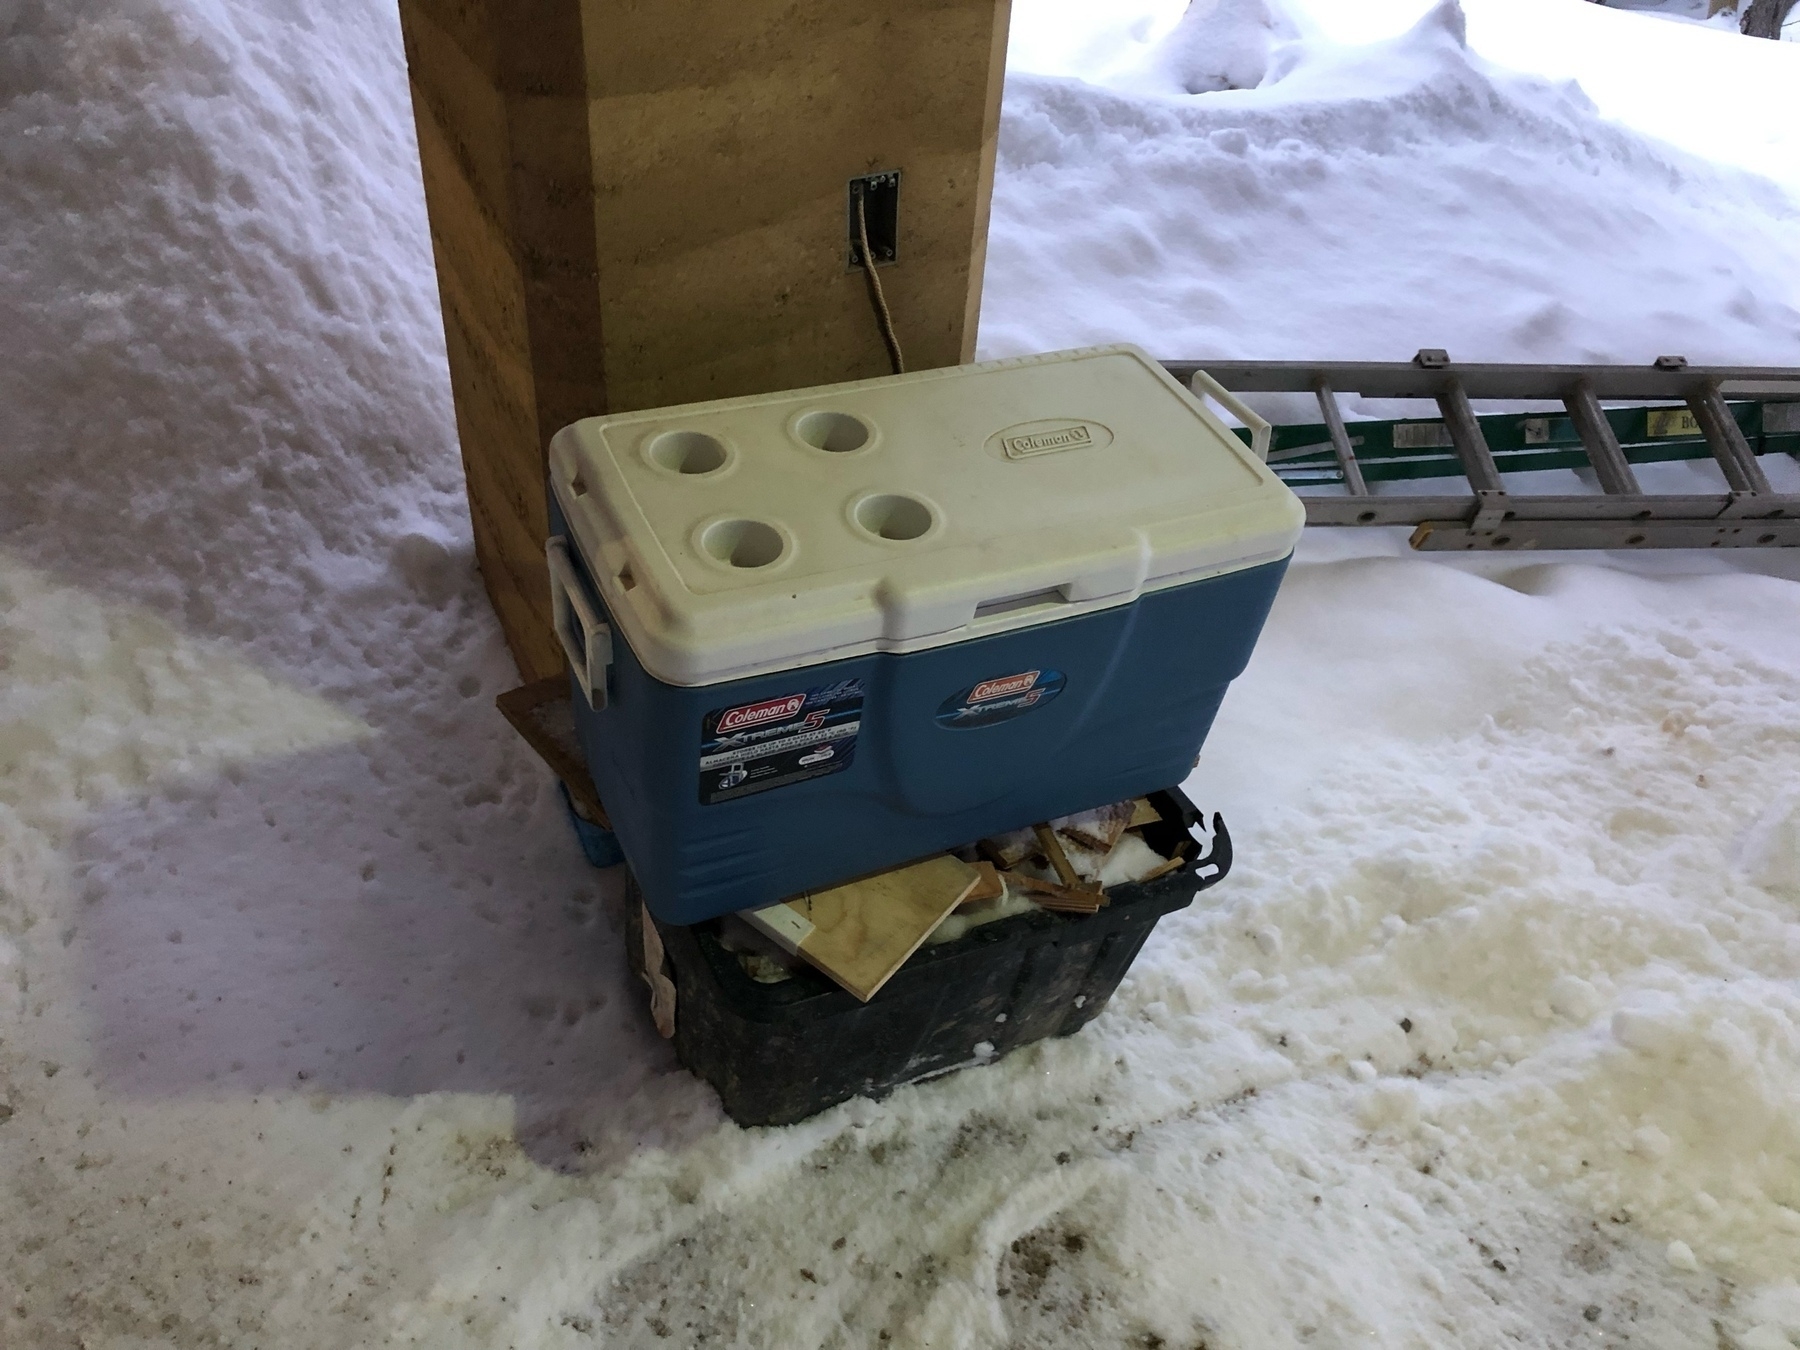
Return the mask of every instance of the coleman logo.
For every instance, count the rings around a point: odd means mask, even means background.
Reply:
[[[984,680],[945,699],[936,712],[934,721],[949,730],[972,731],[994,726],[1043,707],[1053,701],[1065,689],[1066,677],[1062,672],[1052,669],[1042,669]]]
[[[805,694],[795,694],[751,705],[746,705],[731,709],[721,715],[716,730],[722,733],[784,720],[795,716],[805,704]]]
[[[967,696],[966,702],[971,704],[1022,693],[1032,689],[1037,682],[1041,672],[1035,670],[1014,675],[983,681],[972,688]]]
[[[1051,431],[1043,431],[1005,438],[1004,443],[1009,456],[1016,458],[1061,450],[1091,446],[1093,442],[1092,432],[1084,423]]]
[[[1059,452],[1104,448],[1113,442],[1113,433],[1105,426],[1089,419],[1073,418],[1054,418],[1009,426],[991,436],[987,444],[990,451],[1010,460],[1018,461]]]

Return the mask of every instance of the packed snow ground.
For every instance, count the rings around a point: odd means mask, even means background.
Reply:
[[[75,0],[0,7],[0,294],[9,342],[0,384],[0,1288],[4,1345],[1159,1345],[1178,1346],[1800,1345],[1800,589],[1792,562],[1683,557],[1418,560],[1381,535],[1311,537],[1188,789],[1234,821],[1241,871],[1203,906],[1164,923],[1108,1012],[1075,1038],[781,1131],[738,1131],[652,1033],[618,951],[618,879],[581,863],[544,774],[490,710],[513,676],[472,568],[395,18],[372,1],[289,19],[282,7],[215,0]],[[1668,124],[1797,97],[1800,50],[1563,0],[1484,0],[1467,10],[1372,2],[1357,33],[1328,5],[1107,6],[1102,20],[1020,0],[982,342],[991,354],[1127,336],[1169,355],[1404,357],[1421,344],[1485,358],[1800,362],[1800,221],[1775,131],[1771,149],[1658,143]],[[1709,43],[1685,84],[1635,93],[1619,51],[1668,54],[1668,43]],[[1562,64],[1524,75],[1493,64],[1505,43]]]

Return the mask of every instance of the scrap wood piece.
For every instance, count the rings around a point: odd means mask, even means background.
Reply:
[[[814,966],[859,999],[867,1003],[924,940],[983,880],[977,868],[947,853],[755,910],[740,911],[740,916],[753,927]]]
[[[1103,855],[1113,847],[1135,817],[1135,801],[1123,801],[1066,816],[1048,822],[1052,829],[1068,838],[1081,847]]]
[[[1127,830],[1109,852],[1101,854],[1065,841],[1064,850],[1072,867],[1081,878],[1083,887],[1104,889],[1141,882],[1153,869],[1160,876],[1169,857],[1166,852],[1153,847],[1137,832]]]
[[[977,845],[978,851],[1002,868],[1011,868],[1037,854],[1041,848],[1033,829],[1023,828],[980,840]]]
[[[1094,915],[1108,901],[1103,891],[1096,889],[1077,889],[1020,872],[1007,874],[1009,883],[1015,885],[1040,907],[1051,911]]]
[[[610,822],[593,785],[577,735],[567,675],[557,675],[500,694],[495,701],[500,712],[567,788],[579,815],[590,822],[610,830]]]
[[[975,886],[958,905],[958,912],[999,898],[1005,894],[1005,884],[993,862],[983,860],[972,864],[981,876]]]
[[[1037,824],[1033,829],[1045,853],[1063,885],[1072,890],[1098,889],[1098,887],[1084,881],[1076,872],[1056,836],[1056,832],[1046,824]]]
[[[651,1014],[658,1033],[665,1039],[672,1039],[675,1033],[676,987],[668,973],[665,950],[659,932],[646,904],[640,902],[640,918],[644,967],[643,978],[650,990]]]
[[[1189,860],[1189,850],[1185,848],[1177,849],[1176,855],[1167,859],[1163,864],[1152,869],[1136,879],[1137,883],[1146,883],[1157,879],[1174,871],[1187,864]]]

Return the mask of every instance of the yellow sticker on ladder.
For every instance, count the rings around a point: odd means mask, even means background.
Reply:
[[[1690,409],[1684,408],[1649,409],[1647,416],[1647,435],[1652,438],[1666,438],[1684,436],[1699,436],[1702,430]]]

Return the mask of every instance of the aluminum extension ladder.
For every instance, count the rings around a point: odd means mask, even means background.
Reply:
[[[1201,393],[1311,392],[1319,406],[1321,421],[1265,430],[1270,466],[1303,495],[1309,525],[1415,526],[1411,546],[1425,550],[1618,549],[1800,546],[1800,494],[1775,492],[1757,456],[1784,453],[1800,458],[1800,369],[1691,367],[1683,357],[1662,357],[1649,367],[1452,363],[1442,350],[1426,349],[1410,363],[1165,362],[1167,369]],[[1716,461],[1729,490],[1722,493],[1653,493],[1642,490],[1634,466],[1660,461],[1706,458]],[[1339,391],[1369,398],[1434,400],[1440,417],[1346,423],[1336,400]],[[1591,469],[1602,491],[1582,494],[1529,493],[1508,489],[1507,474],[1549,468]],[[1377,490],[1384,482],[1462,476],[1470,491],[1426,495]],[[1476,415],[1471,400],[1560,401],[1564,416],[1535,412]],[[1603,403],[1663,405],[1602,408]],[[1343,489],[1324,495],[1307,487]]]

